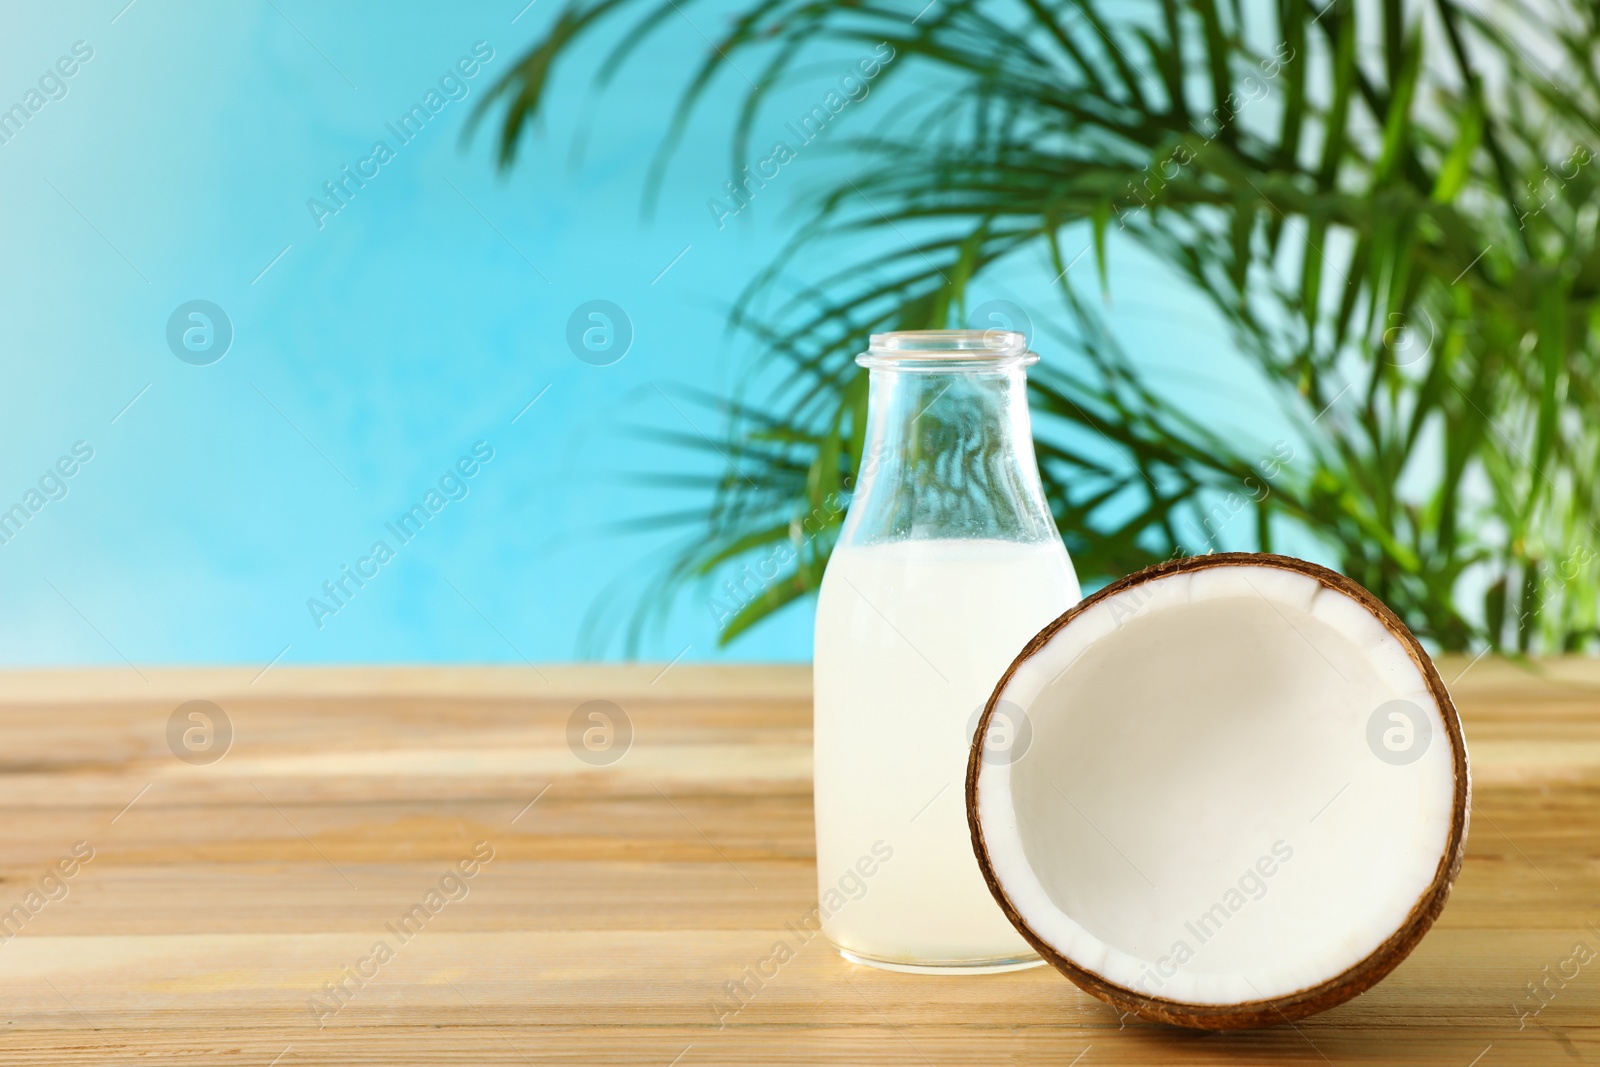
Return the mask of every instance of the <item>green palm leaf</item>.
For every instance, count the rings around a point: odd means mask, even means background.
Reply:
[[[782,386],[758,401],[710,404],[724,420],[719,441],[673,440],[724,457],[729,472],[708,487],[692,534],[664,565],[652,612],[685,587],[757,562],[761,574],[722,618],[726,641],[816,589],[863,456],[864,379],[851,360],[874,330],[962,325],[970,291],[1019,258],[1057,275],[1059,347],[1074,358],[1034,377],[1037,449],[1048,498],[1082,575],[1093,584],[1178,553],[1310,539],[1441,650],[1486,646],[1522,653],[1593,648],[1600,591],[1596,467],[1600,446],[1595,330],[1600,269],[1594,162],[1585,146],[1600,128],[1600,9],[1568,2],[1525,12],[1516,44],[1472,7],[1434,0],[1429,18],[1390,0],[1376,7],[1278,0],[1271,16],[1210,0],[941,0],[923,9],[871,0],[749,0],[690,74],[656,165],[665,166],[684,123],[737,56],[757,72],[729,135],[737,171],[771,92],[799,75],[808,56],[882,47],[894,50],[872,90],[913,79],[940,91],[908,96],[868,134],[832,142],[852,160],[851,178],[813,188],[810,220],[741,296],[729,319],[786,369]],[[1105,288],[1112,242],[1135,242],[1162,260],[1209,302],[1293,429],[1294,441],[1251,440],[1204,424],[1174,404],[1140,361],[1121,351],[1071,273],[1082,246]],[[560,62],[600,22],[630,20],[612,64],[635,60],[652,32],[686,5],[676,0],[582,0],[564,11],[479,108],[501,110],[499,159],[510,166]],[[794,274],[818,247],[848,250],[835,269],[794,285]],[[1526,57],[1562,54],[1569,69],[1555,79]]]

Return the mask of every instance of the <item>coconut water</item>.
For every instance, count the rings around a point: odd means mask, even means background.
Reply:
[[[921,970],[1002,968],[1033,963],[1032,950],[1005,918],[979,874],[963,803],[967,753],[978,713],[1008,666],[1031,637],[1079,599],[1079,586],[1068,554],[1058,538],[1034,544],[996,540],[914,539],[837,547],[829,563],[818,598],[815,650],[815,818],[823,932],[843,953],[864,962]],[[893,851],[853,898],[838,892],[839,876],[869,856],[880,841]]]

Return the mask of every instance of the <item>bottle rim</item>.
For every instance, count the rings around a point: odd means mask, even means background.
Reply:
[[[926,330],[885,332],[870,335],[868,351],[855,357],[858,365],[869,368],[944,370],[1011,368],[1030,365],[1038,361],[1038,355],[1028,349],[1026,336],[1019,331],[991,330]]]

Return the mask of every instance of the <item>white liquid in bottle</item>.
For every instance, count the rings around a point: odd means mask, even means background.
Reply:
[[[819,596],[815,648],[815,818],[824,934],[846,954],[880,963],[980,967],[1033,955],[992,898],[974,859],[965,812],[964,779],[974,717],[1026,641],[1079,599],[1079,586],[1069,556],[1059,540],[1033,544],[995,540],[936,539],[839,546],[830,559]],[[828,914],[827,901],[840,902],[839,882],[880,840],[892,850],[892,859],[866,864],[865,892]]]

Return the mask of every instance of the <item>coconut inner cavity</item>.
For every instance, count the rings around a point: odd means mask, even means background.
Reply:
[[[1401,926],[1436,874],[1448,837],[1454,789],[1450,743],[1437,705],[1401,641],[1357,601],[1301,573],[1263,566],[1219,566],[1151,579],[1092,606],[1019,667],[1001,696],[1026,720],[1009,750],[987,751],[999,733],[991,725],[978,783],[979,812],[994,873],[1027,926],[1070,960],[1116,984],[1145,995],[1195,1004],[1228,1004],[1282,996],[1320,984],[1365,959]]]

